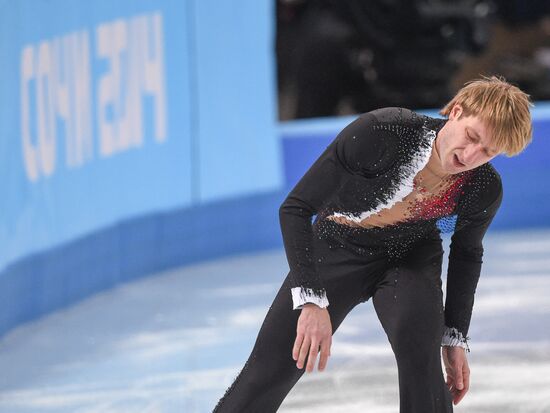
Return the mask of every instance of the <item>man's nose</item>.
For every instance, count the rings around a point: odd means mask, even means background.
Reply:
[[[471,144],[466,146],[463,152],[463,162],[468,165],[474,163],[478,156],[481,152],[482,148],[480,144]]]

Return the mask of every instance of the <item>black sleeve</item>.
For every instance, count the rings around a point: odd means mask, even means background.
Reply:
[[[467,335],[470,323],[474,301],[474,296],[480,275],[483,255],[483,247],[482,240],[488,228],[501,204],[503,193],[500,178],[496,173],[492,177],[496,180],[490,189],[483,192],[483,198],[490,200],[481,204],[474,213],[463,215],[459,214],[456,225],[457,229],[451,239],[447,280],[447,290],[445,306],[445,330],[442,345],[459,345],[470,351],[467,342]]]
[[[370,112],[363,115],[344,128],[320,156],[291,191],[280,207],[279,214],[284,246],[290,269],[291,287],[294,309],[300,308],[308,301],[323,307],[328,306],[328,298],[315,267],[315,253],[312,242],[312,218],[321,209],[323,205],[338,189],[344,180],[354,174],[359,174],[366,177],[380,173],[391,163],[392,154],[396,151],[391,135],[372,128],[379,120]]]

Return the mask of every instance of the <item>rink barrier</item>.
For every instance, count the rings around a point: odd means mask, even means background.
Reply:
[[[155,274],[167,269],[236,254],[252,253],[268,249],[282,247],[278,217],[278,208],[288,192],[317,157],[343,127],[352,121],[354,117],[335,118],[285,122],[279,128],[284,163],[285,189],[202,204],[195,207],[148,214],[137,218],[124,220],[59,246],[23,258],[9,265],[0,274],[0,335],[23,323],[76,303],[94,294],[125,282]],[[550,187],[545,181],[550,163],[550,142],[546,138],[550,131],[550,103],[539,103],[533,112],[534,126],[534,141],[520,157],[495,159],[493,163],[502,176],[504,187],[503,204],[490,229],[520,229],[550,226]],[[424,111],[432,116],[436,112]]]
[[[181,266],[237,254],[251,253],[281,246],[278,218],[278,208],[285,193],[277,191],[206,204],[193,208],[179,209],[121,221],[115,225],[102,229],[60,246],[29,256],[9,265],[0,275],[0,336],[16,326],[52,312],[66,307],[94,294],[126,282]]]
[[[172,267],[270,246],[277,235],[276,202],[284,185],[276,115],[275,64],[272,51],[275,26],[273,2],[266,0],[220,2],[216,0],[131,0],[80,2],[69,0],[24,0],[0,3],[0,55],[2,59],[0,90],[0,123],[3,133],[0,149],[0,335],[17,326],[120,283]]]

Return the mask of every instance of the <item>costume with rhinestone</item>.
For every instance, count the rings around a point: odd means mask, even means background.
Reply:
[[[413,246],[426,240],[440,239],[440,233],[452,232],[447,275],[447,290],[445,304],[445,329],[442,345],[463,346],[469,351],[467,337],[473,306],[475,290],[480,276],[483,252],[482,240],[502,201],[502,188],[500,176],[490,162],[460,174],[444,176],[434,175],[427,166],[431,158],[438,155],[434,149],[434,140],[447,120],[429,117],[401,108],[384,108],[363,114],[348,126],[334,139],[291,191],[280,208],[280,220],[285,250],[289,264],[292,283],[291,291],[294,309],[300,309],[306,302],[314,303],[324,308],[330,304],[315,262],[320,259],[313,249],[313,238],[338,240],[338,247],[349,249],[362,256],[376,259],[384,255],[391,261],[399,262]]]

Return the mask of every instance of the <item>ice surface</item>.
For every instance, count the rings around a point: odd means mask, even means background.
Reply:
[[[97,295],[69,308],[20,327],[0,339],[0,412],[13,413],[203,412],[210,412],[243,365],[252,347],[257,331],[288,268],[282,249],[249,256],[241,256],[174,270],[130,283]],[[469,335],[471,352],[468,357],[472,374],[470,391],[456,408],[455,412],[550,412],[550,247],[550,230],[490,233],[486,236],[484,264],[477,292]],[[284,413],[361,412],[378,413],[398,411],[397,372],[392,352],[369,300],[355,308],[336,333],[327,371],[305,374],[288,396],[279,411]]]

